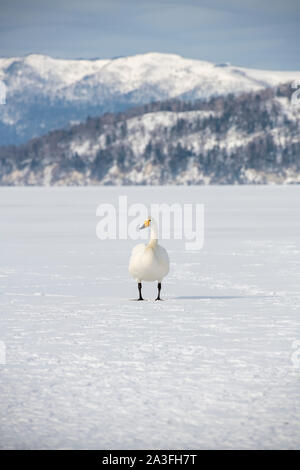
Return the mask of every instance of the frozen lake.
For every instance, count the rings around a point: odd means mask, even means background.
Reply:
[[[0,447],[4,449],[135,449],[290,448],[300,448],[300,186],[234,187],[46,188],[0,188],[0,338],[2,350],[0,369]],[[128,195],[128,202],[203,203],[205,208],[205,239],[203,249],[197,252],[185,251],[184,241],[165,240],[160,243],[170,252],[171,270],[162,287],[163,302],[155,302],[156,285],[146,284],[143,293],[147,302],[132,302],[137,296],[136,284],[129,276],[128,263],[132,247],[139,242],[131,240],[100,241],[96,236],[96,207],[103,202],[117,203],[118,195]]]

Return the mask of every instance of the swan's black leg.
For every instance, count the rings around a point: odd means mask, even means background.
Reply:
[[[158,294],[156,299],[154,300],[163,300],[160,298],[161,284],[159,281],[158,286]]]
[[[138,300],[144,300],[142,296],[142,291],[141,293],[142,289],[142,284],[140,281],[138,284],[139,296]]]

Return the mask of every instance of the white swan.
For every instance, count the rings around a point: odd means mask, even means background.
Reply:
[[[132,276],[138,283],[139,296],[138,300],[144,300],[142,297],[142,281],[146,281],[151,282],[158,281],[158,297],[154,300],[160,300],[161,282],[164,277],[169,273],[169,258],[166,250],[158,244],[157,224],[150,216],[139,229],[143,229],[147,227],[151,227],[151,234],[149,243],[147,245],[143,244],[139,244],[133,248],[129,264],[129,271]]]

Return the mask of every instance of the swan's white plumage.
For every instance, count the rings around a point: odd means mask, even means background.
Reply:
[[[148,245],[143,244],[139,244],[133,248],[129,264],[129,271],[133,278],[139,282],[143,281],[147,281],[151,282],[156,281],[161,282],[164,277],[169,273],[169,258],[166,250],[157,243],[157,229],[154,221],[152,219],[151,226],[151,238]]]

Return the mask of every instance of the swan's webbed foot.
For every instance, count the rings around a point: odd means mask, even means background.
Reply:
[[[155,298],[156,302],[158,300],[163,300],[160,298],[161,284],[159,281],[158,286],[158,294],[156,300]]]
[[[144,300],[142,296],[142,283],[138,283],[139,297],[137,300],[140,301]]]

